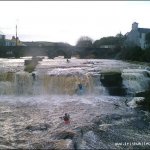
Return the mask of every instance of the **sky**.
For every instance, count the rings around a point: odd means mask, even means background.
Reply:
[[[103,37],[114,36],[119,33],[125,34],[131,30],[132,23],[135,22],[139,23],[139,27],[144,28],[150,28],[150,1],[0,1],[0,29],[6,36],[6,38],[10,39],[12,35],[15,35],[16,27],[16,23],[18,28],[18,36],[21,41],[40,41],[61,42],[65,42],[70,44],[75,45],[78,39],[82,36],[88,36],[95,41]]]

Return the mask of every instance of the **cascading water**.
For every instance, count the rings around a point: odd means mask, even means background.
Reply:
[[[94,60],[70,59],[69,63],[64,59],[56,59],[52,60],[48,59],[43,59],[37,66],[34,72],[35,76],[32,73],[24,72],[24,59],[0,59],[0,125],[0,149],[9,149],[13,148],[18,149],[20,148],[25,149],[100,149],[111,149],[142,148],[144,147],[133,145],[116,145],[117,142],[139,142],[143,140],[148,143],[150,139],[150,128],[149,123],[150,117],[149,113],[141,112],[127,106],[124,101],[134,99],[134,95],[129,94],[149,90],[149,71],[145,70],[143,65],[139,70],[139,65],[132,64],[121,61],[109,60]],[[61,118],[66,112],[70,114],[70,124],[66,126]],[[124,91],[125,88],[127,91],[127,97],[125,94],[117,95],[120,91]],[[82,84],[82,92],[80,92],[79,84]],[[146,149],[149,145],[144,146]],[[12,62],[16,62],[11,66]]]
[[[150,79],[149,77],[150,75],[148,70],[138,69],[124,69],[122,73],[123,83],[127,90],[128,95],[129,94],[131,94],[135,95],[137,93],[144,92],[150,89]]]
[[[26,94],[32,94],[32,88],[33,82],[32,78],[30,74],[26,72],[19,72],[15,74],[14,81],[12,84],[14,87],[14,92],[15,92],[14,94],[22,95],[23,93],[23,95]]]
[[[81,84],[83,88],[84,94],[90,94],[95,93],[102,94],[102,95],[106,93],[106,90],[101,83],[99,79],[101,75],[97,74],[94,74],[83,71],[81,68],[55,68],[44,73],[39,71],[35,72],[35,79],[32,75],[32,73],[24,72],[25,71],[14,72],[10,75],[9,71],[8,73],[2,73],[1,76],[1,81],[0,85],[1,89],[1,94],[5,94],[7,95],[11,94],[18,95],[23,95],[27,94],[32,95],[30,94],[37,95],[41,95],[46,94],[50,95],[55,94],[68,94],[70,95],[77,94],[79,89],[78,85]]]
[[[21,71],[23,72],[18,72],[14,74],[11,81],[9,81],[2,79],[0,83],[1,94],[7,94],[5,95],[14,94],[19,95],[30,94],[28,95],[34,94],[32,95],[41,94],[66,94],[73,95],[78,89],[78,84],[80,84],[81,83],[86,93],[90,93],[94,92],[93,81],[92,77],[89,75],[78,74],[76,75],[53,75],[49,74],[41,75],[36,74],[36,79],[33,79],[32,74],[30,73],[25,72]],[[7,73],[5,77],[6,78],[7,77]]]

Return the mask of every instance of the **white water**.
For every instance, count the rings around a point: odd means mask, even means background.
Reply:
[[[92,60],[72,59],[68,64],[65,59],[58,59],[51,60],[46,58],[41,61],[36,68],[34,72],[36,75],[36,79],[34,81],[31,73],[24,72],[24,58],[20,59],[0,59],[0,79],[1,77],[0,86],[0,94],[30,94],[36,95],[39,94],[67,94],[71,95],[75,94],[79,83],[83,85],[85,93],[88,94],[94,93],[95,94],[108,95],[107,88],[103,87],[100,81],[100,76],[101,72],[122,72],[123,84],[127,89],[127,93],[133,93],[145,91],[149,88],[150,80],[147,74],[149,74],[149,71],[145,69],[147,67],[133,64],[126,63],[122,61],[110,60]]]
[[[58,148],[60,146],[66,148],[70,143],[75,141],[75,139],[67,140],[59,138],[60,134],[65,131],[70,132],[75,132],[77,135],[77,149],[83,148],[85,149],[116,148],[120,149],[123,146],[115,146],[115,142],[128,141],[129,138],[132,141],[140,141],[144,138],[145,141],[149,141],[150,133],[144,121],[138,120],[143,115],[139,113],[138,116],[136,111],[132,108],[126,106],[125,102],[126,100],[130,101],[133,97],[128,97],[110,96],[107,90],[100,81],[100,76],[101,72],[122,72],[123,83],[129,92],[137,92],[148,89],[149,83],[148,71],[144,68],[148,66],[141,66],[114,60],[93,60],[71,59],[69,64],[65,59],[60,59],[58,58],[53,60],[45,59],[39,63],[35,70],[36,80],[33,79],[32,74],[23,71],[24,67],[23,63],[25,58],[21,59],[0,59],[0,71],[1,75],[0,88],[0,136],[0,148],[4,149],[17,148],[38,148],[42,146],[42,148],[47,148],[54,142]],[[45,123],[51,126],[45,131],[38,130],[32,131],[27,130],[26,127],[30,125],[36,126],[41,123]],[[119,119],[101,119],[102,120],[101,124],[93,128],[92,125],[96,125],[93,120],[99,117],[101,118],[101,115],[106,115],[111,116],[119,115]],[[64,125],[63,121],[59,117],[63,116],[66,112],[70,114],[71,118],[71,123],[68,125]],[[76,90],[78,83],[82,83],[85,91],[80,95]],[[136,121],[144,124],[140,129],[141,131],[139,135],[139,129],[132,123]],[[83,132],[83,135],[77,130],[82,128]],[[13,72],[13,75],[8,75],[7,72]],[[146,128],[147,133],[142,130]]]
[[[150,77],[149,79],[150,72],[148,70],[144,69],[124,69],[122,73],[123,83],[127,89],[128,93],[136,93],[145,91],[149,89],[150,87]]]

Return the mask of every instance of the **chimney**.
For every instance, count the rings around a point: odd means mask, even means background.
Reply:
[[[138,23],[134,22],[132,25],[132,30],[134,30],[134,31],[138,29]]]

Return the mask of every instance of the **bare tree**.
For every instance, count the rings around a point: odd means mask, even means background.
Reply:
[[[86,36],[81,36],[78,40],[76,46],[81,47],[91,47],[93,42],[93,41],[90,37]]]

